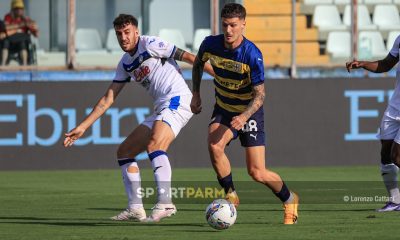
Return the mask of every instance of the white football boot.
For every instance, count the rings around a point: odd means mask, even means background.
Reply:
[[[162,219],[167,217],[171,217],[171,216],[176,214],[177,210],[174,204],[164,204],[158,203],[152,208],[152,212],[150,216],[147,220],[147,221],[152,222],[158,222]]]
[[[139,221],[141,222],[145,220],[146,218],[146,213],[144,209],[145,208],[130,208],[132,209],[127,209],[123,211],[117,215],[110,218],[111,220],[120,221]]]

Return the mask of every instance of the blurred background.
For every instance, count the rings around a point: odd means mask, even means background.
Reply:
[[[256,43],[263,53],[268,76],[275,77],[296,77],[297,72],[288,71],[289,68],[299,67],[300,73],[303,67],[309,72],[321,68],[322,76],[339,74],[331,68],[342,67],[347,60],[357,57],[364,59],[378,59],[386,56],[399,32],[400,34],[399,0],[242,0],[236,1],[216,0],[49,0],[24,0],[25,14],[37,23],[40,34],[36,37],[32,36],[32,43],[35,49],[31,54],[35,55],[29,64],[43,69],[56,66],[63,67],[73,64],[72,68],[96,67],[96,69],[113,69],[122,55],[113,30],[112,21],[120,13],[130,13],[138,18],[141,33],[147,35],[157,35],[174,43],[184,49],[196,53],[204,36],[219,33],[219,12],[224,3],[231,2],[243,3],[247,10],[247,28],[244,36]],[[0,17],[4,16],[10,11],[12,0],[0,0]],[[10,66],[19,64],[15,61],[11,61]],[[68,31],[72,31],[69,37]],[[358,15],[357,20],[354,13]]]
[[[122,55],[111,23],[119,13],[128,13],[137,16],[141,34],[156,35],[188,51],[196,53],[204,36],[220,33],[219,13],[224,3],[235,2],[245,5],[247,12],[245,36],[259,47],[264,57],[267,97],[265,106],[266,118],[268,162],[274,165],[297,166],[364,164],[377,164],[379,159],[379,143],[375,137],[382,114],[392,93],[396,71],[395,67],[387,73],[376,74],[361,70],[346,72],[345,62],[352,59],[379,60],[387,55],[400,31],[399,0],[247,0],[237,1],[214,0],[0,0],[0,18],[10,12],[12,4],[23,5],[25,16],[35,23],[39,30],[37,36],[30,35],[28,66],[22,66],[17,54],[11,54],[7,64],[0,66],[0,169],[92,168],[95,160],[97,167],[114,167],[115,151],[118,145],[152,110],[152,102],[144,90],[130,83],[114,105],[73,148],[66,150],[61,146],[63,134],[82,120],[103,93],[114,76],[114,70]],[[173,166],[190,167],[211,167],[208,160],[206,141],[206,129],[214,101],[214,92],[212,78],[205,74],[202,87],[204,109],[202,114],[193,118],[169,151]],[[234,142],[229,149],[234,166],[244,166],[243,154]],[[184,77],[191,87],[191,66],[180,63]],[[146,159],[148,155],[142,154],[138,159]]]

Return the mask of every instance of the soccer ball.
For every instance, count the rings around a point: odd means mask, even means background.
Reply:
[[[228,228],[234,224],[237,216],[237,212],[235,206],[231,203],[224,199],[216,199],[218,200],[214,200],[211,204],[209,204],[206,210],[206,219],[209,225],[213,228],[219,230],[227,229]]]

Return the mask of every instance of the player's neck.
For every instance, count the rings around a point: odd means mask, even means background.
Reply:
[[[241,36],[240,34],[240,36],[237,40],[232,43],[230,43],[224,42],[225,49],[226,48],[231,50],[236,48],[240,46],[244,39],[242,34]]]

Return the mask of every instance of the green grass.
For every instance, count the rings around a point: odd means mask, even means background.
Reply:
[[[365,167],[285,168],[273,169],[281,174],[282,178],[300,194],[301,202],[299,224],[285,227],[282,223],[282,208],[271,192],[259,184],[251,183],[244,169],[233,169],[234,176],[242,203],[238,210],[238,217],[234,226],[224,231],[212,230],[205,221],[204,213],[208,200],[198,204],[177,204],[178,214],[157,224],[126,222],[114,222],[107,219],[125,207],[126,201],[119,170],[65,171],[0,172],[0,240],[20,239],[39,240],[76,239],[209,239],[398,239],[400,232],[398,225],[400,212],[377,214],[374,209],[382,206],[382,202],[356,203],[349,204],[342,201],[344,195],[353,194],[360,196],[385,195],[385,191],[380,179],[378,166]],[[206,182],[215,183],[213,169],[174,169],[174,181],[186,184]],[[142,180],[152,180],[152,170],[142,170]],[[147,210],[154,204],[146,198],[145,205]],[[253,197],[258,200],[254,203],[249,203]]]

